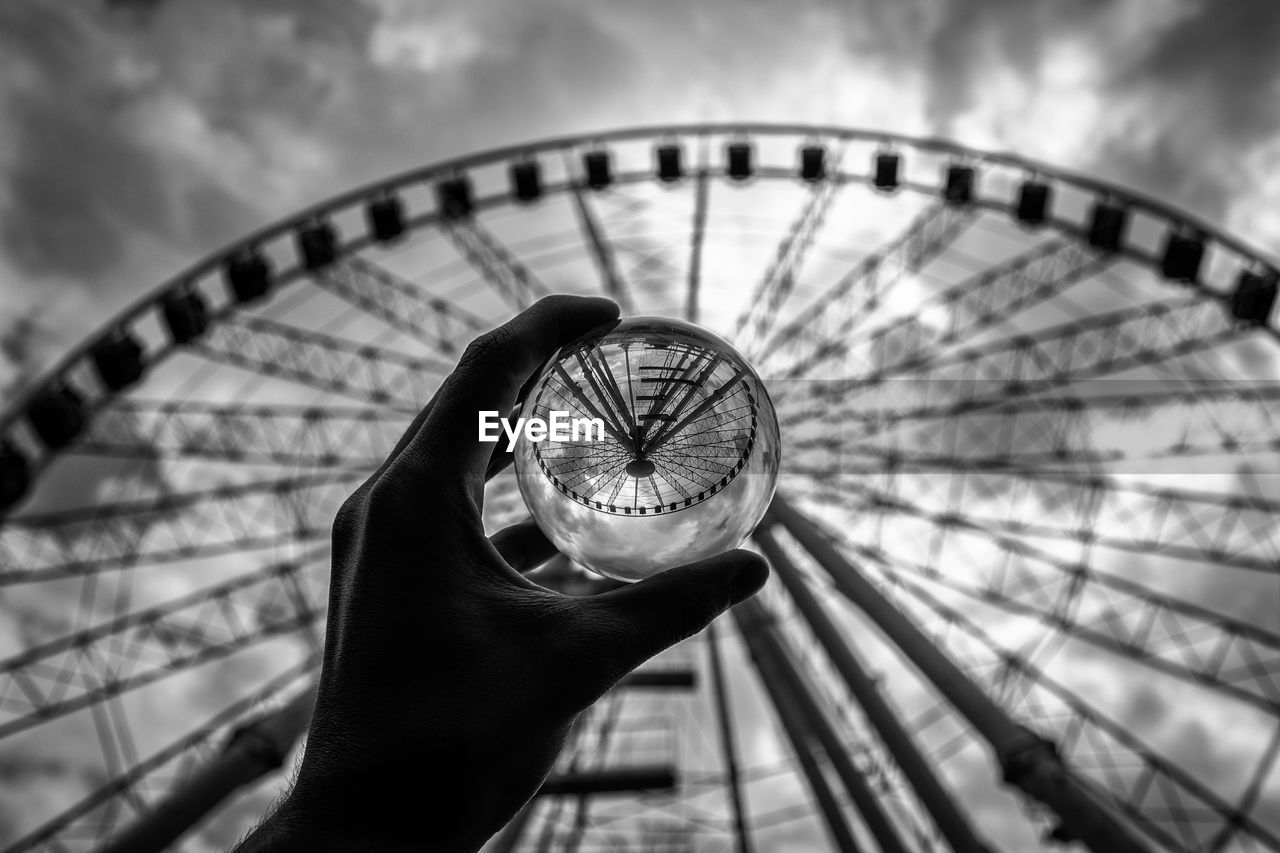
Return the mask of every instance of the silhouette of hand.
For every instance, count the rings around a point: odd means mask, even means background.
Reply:
[[[768,576],[763,559],[737,550],[596,596],[572,598],[546,590],[521,575],[554,555],[554,548],[530,521],[485,538],[480,520],[485,479],[494,468],[493,446],[477,441],[477,411],[510,411],[525,380],[557,347],[618,316],[617,306],[607,300],[558,296],[544,299],[504,326],[477,339],[380,469],[345,502],[334,524],[331,590],[323,671],[304,758],[293,792],[244,849],[476,850],[534,794],[552,767],[575,717],[642,661],[697,632],[728,607],[756,593]]]

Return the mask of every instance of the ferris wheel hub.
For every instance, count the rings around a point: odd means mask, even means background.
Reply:
[[[638,479],[648,478],[654,474],[655,468],[654,463],[646,459],[636,459],[626,465],[625,470],[628,476]]]

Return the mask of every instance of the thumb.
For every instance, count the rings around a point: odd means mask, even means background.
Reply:
[[[769,567],[763,558],[749,551],[734,550],[700,562],[672,569],[631,585],[594,597],[593,601],[605,609],[608,627],[601,650],[609,659],[610,668],[620,677],[663,650],[699,632],[721,613],[758,592],[769,578]]]

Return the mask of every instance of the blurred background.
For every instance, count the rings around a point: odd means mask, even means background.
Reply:
[[[75,0],[5,0],[0,11],[0,390],[7,398],[121,307],[201,257],[282,216],[364,183],[436,160],[541,138],[647,124],[762,121],[835,125],[946,139],[984,150],[1007,151],[1152,194],[1273,253],[1280,229],[1280,5],[1262,0],[1078,0],[935,0],[620,2],[345,0]],[[1120,689],[1131,671],[1088,656],[1073,660],[1090,696],[1108,695],[1125,727],[1150,734],[1208,785],[1231,775],[1230,801],[1245,795],[1232,769],[1261,752],[1275,713],[1235,716],[1182,694]],[[103,783],[102,733],[86,715],[63,733],[44,728],[0,748],[0,846]],[[105,591],[50,587],[0,598],[0,658],[65,632],[77,596],[81,614],[123,612]],[[1035,843],[1012,797],[989,790],[966,790],[966,779],[993,777],[981,748],[963,748],[945,772],[985,835],[1011,851]],[[154,719],[177,732],[240,687],[251,661],[207,679],[176,679],[132,711],[136,727]],[[137,470],[124,477],[118,469],[76,469],[39,497],[42,512],[66,507],[88,482],[97,495],[225,481],[194,469]],[[747,763],[779,762],[785,755],[759,687],[732,678],[730,691]],[[1273,631],[1280,598],[1273,576],[1217,591],[1215,600]],[[265,785],[201,831],[189,849],[225,849],[269,802],[276,789]],[[779,824],[761,850],[825,850],[821,826],[813,820]],[[139,573],[140,602],[162,602],[195,589],[186,580]],[[755,787],[756,811],[800,795],[795,773],[788,780],[764,779]],[[1000,259],[999,236],[987,233],[963,246],[993,264]],[[725,650],[727,671],[746,672],[746,653],[736,646]],[[1280,781],[1273,772],[1252,796],[1276,803]],[[775,244],[770,240],[747,267],[757,277]],[[801,191],[778,202],[778,234]],[[1223,493],[1243,491],[1231,468]],[[306,322],[328,321],[321,306]]]

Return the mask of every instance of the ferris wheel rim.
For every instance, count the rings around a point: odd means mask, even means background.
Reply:
[[[675,137],[707,137],[744,138],[782,136],[872,142],[955,157],[965,162],[998,164],[1080,188],[1164,220],[1170,228],[1185,228],[1232,251],[1271,277],[1280,276],[1280,256],[1271,256],[1223,228],[1212,225],[1192,212],[1122,185],[1007,152],[985,150],[941,138],[835,125],[749,122],[731,122],[638,125],[543,138],[531,142],[506,145],[435,161],[327,198],[289,216],[279,218],[215,250],[139,296],[93,330],[61,356],[22,386],[0,413],[0,441],[41,393],[60,384],[73,367],[88,358],[94,346],[135,322],[145,312],[160,304],[164,297],[215,271],[223,262],[269,240],[278,239],[368,199],[485,165],[528,158],[538,154],[625,141],[650,139],[656,142]],[[443,219],[436,210],[406,220],[406,233],[436,225]],[[366,233],[343,241],[340,247],[343,253],[369,245],[374,240]],[[1147,264],[1158,264],[1159,259],[1134,251],[1126,242],[1116,252]],[[1079,238],[1081,230],[1050,216],[1043,225]],[[652,170],[646,173],[619,174],[612,179],[617,185],[652,178]],[[303,276],[300,266],[278,272],[277,284]],[[972,204],[1006,211],[1013,206],[975,197]],[[477,208],[514,198],[510,193],[477,200]],[[938,186],[913,185],[903,181],[900,189],[919,192],[937,191]],[[755,174],[772,179],[795,176],[762,168]],[[171,346],[155,351],[158,358],[146,360],[149,366],[168,356]],[[1280,338],[1280,328],[1269,317],[1264,328]],[[210,317],[211,324],[227,313],[219,311]],[[568,184],[550,190],[562,192],[574,188]],[[843,177],[842,173],[825,178],[831,181]],[[111,390],[102,399],[116,396]]]

